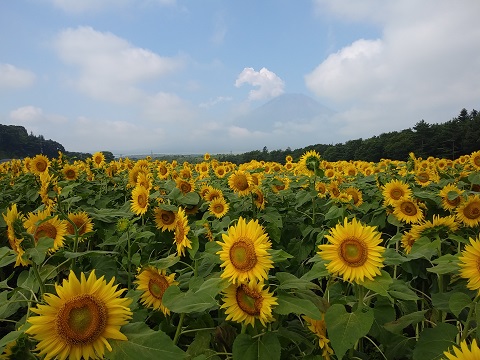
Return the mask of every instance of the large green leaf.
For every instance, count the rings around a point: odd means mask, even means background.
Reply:
[[[389,287],[393,282],[391,276],[385,271],[381,270],[381,275],[373,277],[373,280],[367,279],[362,283],[364,287],[382,296],[386,297],[391,298],[388,292]]]
[[[384,324],[385,329],[393,333],[401,334],[403,329],[412,324],[416,324],[425,319],[426,310],[418,311],[411,313],[405,315],[393,321]]]
[[[449,300],[449,307],[452,313],[457,317],[459,316],[459,315],[466,307],[473,306],[472,301],[472,300],[467,294],[460,292],[456,292],[451,295],[451,296]]]
[[[319,286],[309,281],[302,279],[297,278],[295,275],[285,272],[278,272],[274,275],[280,283],[277,289],[319,289]]]
[[[44,261],[49,249],[53,247],[54,243],[54,240],[50,238],[46,237],[41,237],[38,241],[35,246],[26,250],[25,253],[27,254],[28,258],[32,259],[37,265],[39,265]]]
[[[457,328],[453,325],[445,323],[439,323],[436,327],[424,329],[421,333],[418,341],[413,353],[413,360],[431,360],[444,358],[442,353],[455,344],[454,340],[458,332]]]
[[[334,304],[326,311],[325,318],[329,338],[336,355],[338,359],[341,359],[348,350],[353,347],[358,340],[367,335],[371,328],[374,320],[374,314],[371,308],[360,308],[356,311],[351,313],[347,312],[344,305],[338,304]]]
[[[154,331],[143,323],[131,323],[123,327],[122,331],[127,337],[129,341],[111,340],[110,343],[113,349],[111,353],[107,353],[106,357],[111,360],[129,360],[133,359],[138,360],[160,359],[165,360],[179,360],[187,358],[187,354],[175,345],[170,337],[161,331]]]
[[[254,338],[247,334],[241,334],[236,337],[233,346],[233,358],[236,360],[273,360],[280,359],[281,351],[281,346],[276,333],[268,332],[261,336]]]
[[[281,315],[287,315],[291,313],[301,315],[305,315],[311,318],[316,320],[320,320],[321,318],[320,310],[316,307],[314,303],[306,299],[301,299],[291,294],[286,293],[282,292],[278,292],[277,303],[279,304],[273,308],[274,312]]]

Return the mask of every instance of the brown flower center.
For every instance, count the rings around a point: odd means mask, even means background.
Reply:
[[[263,298],[260,293],[256,292],[255,290],[249,289],[247,285],[243,284],[237,288],[236,295],[236,299],[237,303],[241,310],[251,316],[260,316],[260,310],[262,306]]]
[[[404,197],[404,191],[402,189],[398,188],[395,188],[391,190],[390,194],[391,198],[395,200],[399,200],[403,195]]]
[[[242,174],[239,174],[235,176],[234,181],[235,188],[239,191],[243,191],[247,189],[248,189],[249,186],[248,181],[246,176]]]
[[[351,267],[359,267],[363,265],[367,260],[368,254],[368,250],[365,244],[361,241],[355,238],[349,238],[344,240],[339,248],[338,254],[341,259]]]
[[[164,224],[166,225],[170,225],[174,223],[175,219],[175,215],[173,212],[163,211],[162,211],[161,215],[161,219]]]
[[[257,259],[254,246],[250,239],[245,238],[241,238],[233,244],[230,249],[229,253],[229,257],[231,262],[236,269],[245,272],[250,270],[254,268],[257,263]]]
[[[400,208],[403,214],[410,216],[415,216],[417,213],[417,209],[414,204],[410,201],[405,201],[401,203]]]
[[[161,301],[164,293],[167,288],[169,287],[169,283],[168,282],[163,275],[155,274],[154,274],[152,278],[149,281],[149,282],[148,286],[150,294],[157,299]]]
[[[464,210],[463,211],[464,216],[469,219],[474,220],[480,217],[480,203],[478,203],[474,202],[476,203],[471,203],[465,206]]]
[[[37,171],[42,172],[44,172],[45,171],[47,167],[47,163],[43,160],[40,160],[35,163],[35,168],[36,166]]]
[[[146,195],[142,193],[137,196],[137,202],[140,208],[145,208],[147,205],[147,197]]]
[[[76,172],[72,169],[70,169],[65,172],[65,177],[69,180],[75,179],[76,177]]]
[[[73,297],[61,306],[56,316],[56,320],[55,324],[58,335],[69,345],[74,345],[91,344],[103,333],[106,327],[108,318],[108,313],[105,304],[97,298],[89,294],[84,294]]]
[[[38,242],[39,239],[43,237],[48,237],[52,239],[55,239],[57,234],[57,230],[55,226],[49,222],[45,222],[41,224],[40,224],[34,234],[35,242]]]

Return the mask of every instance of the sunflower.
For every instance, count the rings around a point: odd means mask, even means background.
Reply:
[[[50,165],[49,159],[44,155],[40,154],[35,156],[35,157],[31,159],[30,168],[33,173],[39,175],[47,171]]]
[[[221,275],[222,278],[226,278],[234,284],[256,279],[260,280],[267,279],[267,273],[270,268],[273,268],[273,262],[268,251],[271,247],[271,243],[268,237],[261,225],[259,225],[258,220],[250,220],[247,224],[243,217],[240,217],[236,225],[229,228],[227,234],[222,234],[222,238],[223,242],[217,242],[223,249],[217,252],[222,262],[221,267],[225,268]]]
[[[75,228],[71,222],[74,223],[77,230],[78,236],[82,236],[89,233],[93,231],[93,223],[91,219],[86,211],[81,211],[76,213],[69,213],[67,218],[72,222],[67,221],[66,224],[66,232],[71,235],[75,235]]]
[[[229,206],[225,199],[222,197],[218,197],[220,198],[216,198],[210,202],[208,209],[209,210],[211,214],[218,218],[221,218],[227,214],[229,210]]]
[[[325,198],[327,194],[328,190],[327,185],[325,182],[316,182],[315,184],[315,188],[317,192],[317,196],[320,198]]]
[[[225,166],[221,165],[218,165],[214,170],[215,174],[217,177],[218,178],[224,178],[228,172]]]
[[[107,339],[127,340],[126,336],[119,331],[121,326],[127,324],[132,315],[132,311],[128,307],[132,299],[127,298],[120,298],[125,289],[117,290],[118,285],[114,285],[114,277],[108,284],[102,275],[98,280],[93,270],[87,279],[82,271],[80,281],[71,270],[68,279],[64,279],[62,285],[55,284],[56,294],[46,293],[44,297],[46,304],[40,304],[30,310],[39,315],[29,317],[28,322],[32,325],[25,332],[39,341],[36,347],[40,356],[45,355],[46,360],[54,358],[65,359],[91,359],[104,358],[106,347],[110,352],[112,348]]]
[[[137,289],[143,292],[140,298],[142,303],[147,307],[151,307],[156,310],[161,310],[166,315],[170,314],[170,311],[162,304],[162,298],[165,291],[170,285],[176,285],[179,283],[174,280],[175,273],[166,276],[166,270],[156,268],[152,266],[148,266],[139,272],[134,283],[137,285]]]
[[[271,186],[272,190],[274,193],[278,193],[283,190],[287,190],[289,187],[290,183],[290,179],[287,177],[283,177],[275,176]]]
[[[443,209],[450,211],[456,209],[460,204],[462,200],[462,195],[464,191],[460,189],[454,184],[447,184],[440,190],[439,195],[441,198],[441,202]]]
[[[384,185],[382,190],[382,194],[384,198],[386,205],[393,205],[394,202],[403,198],[408,198],[412,196],[412,191],[409,186],[409,185],[399,180],[393,180]]]
[[[138,173],[137,178],[136,186],[142,186],[149,191],[153,188],[152,182],[153,175],[149,172],[143,172],[143,171]]]
[[[401,238],[401,244],[404,249],[406,254],[408,254],[411,252],[413,245],[415,242],[419,237],[416,231],[408,231],[403,234]]]
[[[101,168],[105,163],[105,157],[103,153],[101,152],[95,152],[92,157],[92,161],[95,167],[97,168]]]
[[[292,163],[293,161],[293,157],[291,155],[287,155],[285,158],[286,163]]]
[[[170,171],[167,165],[167,161],[161,161],[157,166],[157,175],[161,180],[165,180],[168,179],[170,172]]]
[[[415,174],[415,179],[416,183],[423,187],[427,187],[430,183],[434,182],[438,182],[439,178],[439,177],[436,171],[429,169],[424,169],[426,170],[419,169]]]
[[[204,161],[206,161],[210,160],[211,156],[208,152],[204,154]]]
[[[192,180],[187,180],[183,178],[179,177],[176,180],[175,178],[176,186],[183,194],[186,194],[194,191],[194,181]]]
[[[322,314],[322,320],[315,320],[307,316],[301,316],[306,321],[307,325],[311,332],[317,336],[319,341],[319,346],[322,351],[322,357],[327,360],[329,360],[331,355],[333,355],[333,350],[329,344],[329,340],[326,336],[326,324],[324,318],[324,314]]]
[[[480,170],[480,150],[473,152],[470,156],[470,162],[476,170]]]
[[[321,160],[320,154],[319,154],[314,150],[310,150],[303,154],[300,158],[298,165],[301,170],[306,174],[312,176],[310,175],[315,175],[317,170],[320,168]]]
[[[228,182],[231,189],[240,196],[244,196],[249,194],[252,190],[253,185],[253,181],[250,173],[241,170],[237,170],[229,177]]]
[[[380,268],[383,267],[383,260],[382,255],[385,248],[378,245],[382,242],[381,235],[374,227],[363,225],[354,218],[350,223],[346,217],[343,224],[337,224],[335,228],[330,229],[330,234],[324,236],[328,239],[329,244],[319,245],[319,254],[322,259],[329,261],[326,266],[329,272],[335,275],[341,275],[345,281],[353,281],[359,283],[363,282],[365,278],[372,280],[375,276],[380,274]]]
[[[174,242],[177,247],[177,256],[185,256],[185,248],[192,248],[191,241],[187,238],[190,228],[188,224],[188,220],[184,210],[180,206],[176,215],[174,234]]]
[[[174,212],[172,211],[166,210],[159,208],[155,208],[154,210],[155,218],[155,222],[157,229],[161,229],[163,231],[173,231],[175,228],[175,224],[176,216]]]
[[[456,211],[456,218],[469,227],[474,227],[480,223],[480,197],[477,193],[477,195],[471,195],[464,201],[458,207]]]
[[[131,211],[137,215],[142,215],[146,213],[148,207],[149,191],[145,188],[142,186],[135,186],[135,187],[132,191],[131,207]]]
[[[222,190],[212,187],[210,187],[209,191],[205,194],[205,198],[203,198],[207,201],[213,201],[214,199],[223,197],[223,193]]]
[[[263,326],[274,320],[272,313],[272,306],[277,305],[276,298],[273,294],[268,292],[268,289],[263,289],[264,285],[263,282],[257,283],[255,280],[248,283],[236,284],[230,284],[224,291],[223,303],[221,307],[227,315],[226,320],[230,320],[247,325],[250,324],[253,328],[256,318],[260,321]]]
[[[347,187],[349,188],[345,189],[345,193],[346,193],[351,196],[354,205],[358,207],[359,206],[363,203],[363,198],[362,193],[358,188],[354,187]]]
[[[393,202],[393,213],[396,218],[407,223],[417,223],[423,220],[424,216],[423,212],[417,202],[411,199],[407,198],[403,198]]]
[[[252,193],[254,203],[257,209],[262,210],[266,209],[265,208],[266,200],[263,193],[260,188],[256,187],[255,187]]]
[[[75,165],[67,164],[63,167],[62,171],[63,175],[66,180],[73,181],[77,179],[79,175],[79,170],[77,166]]]
[[[12,249],[17,255],[15,265],[15,267],[20,266],[20,265],[25,266],[29,265],[29,262],[22,257],[25,252],[21,244],[24,239],[20,237],[16,234],[21,231],[23,227],[24,217],[22,213],[17,210],[17,204],[12,204],[10,208],[7,210],[6,214],[2,214],[7,226],[7,235],[9,244]],[[17,232],[16,229],[20,229]]]
[[[465,339],[460,344],[460,348],[456,347],[453,348],[454,355],[451,353],[450,349],[442,354],[446,356],[447,360],[473,360],[480,359],[480,348],[477,344],[476,339],[473,339],[472,344],[471,342],[470,349]]]
[[[477,236],[477,239],[469,238],[470,243],[466,245],[459,258],[460,276],[468,280],[467,287],[471,290],[479,290],[480,295],[480,270],[479,266],[480,262],[480,236]]]
[[[64,239],[66,232],[66,225],[65,221],[60,220],[57,215],[52,216],[49,209],[37,212],[37,214],[30,212],[24,222],[24,225],[28,233],[32,234],[36,244],[41,237],[48,237],[54,240],[53,247],[48,250],[55,251],[61,247],[63,247]]]

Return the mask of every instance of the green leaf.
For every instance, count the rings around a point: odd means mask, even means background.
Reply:
[[[435,266],[427,269],[427,271],[439,274],[456,273],[460,268],[458,264],[458,255],[446,254],[432,261],[433,264],[439,264]]]
[[[387,248],[384,252],[383,254],[384,260],[384,264],[387,265],[399,265],[410,260],[399,254],[396,250],[391,248]]]
[[[301,299],[293,295],[286,293],[282,292],[278,292],[277,296],[277,301],[278,305],[273,308],[274,312],[281,315],[287,315],[293,313],[300,315],[305,315],[313,319],[317,320],[321,320],[320,310],[316,307],[314,303],[306,299]]]
[[[268,251],[272,258],[271,258],[274,263],[276,264],[283,261],[289,259],[294,257],[285,251],[280,249],[281,250],[273,249],[268,250]]]
[[[0,268],[10,264],[16,261],[16,253],[11,249],[7,247],[4,247],[0,248]]]
[[[280,359],[281,351],[281,346],[276,333],[268,332],[261,336],[254,338],[247,334],[241,334],[237,336],[233,344],[233,358],[236,360],[276,360]]]
[[[406,300],[410,300],[414,301],[419,300],[419,298],[414,291],[411,290],[406,283],[400,280],[394,280],[392,284],[390,286],[388,292],[391,296],[396,298],[399,299]]]
[[[361,308],[354,312],[350,313],[347,312],[344,305],[338,304],[334,304],[326,311],[325,318],[329,338],[336,356],[341,359],[346,352],[353,347],[358,340],[367,335],[371,328],[374,320],[374,311],[370,308]]]
[[[24,332],[25,331],[12,331],[10,332],[2,338],[0,340],[0,348],[4,347],[4,346],[13,341],[17,340]]]
[[[425,237],[421,237],[420,239],[416,240],[412,247],[410,254],[406,257],[409,259],[413,259],[424,258],[428,260],[438,253],[438,249],[440,244],[440,240],[436,240],[432,242],[429,238]]]
[[[46,256],[49,249],[53,247],[54,243],[54,240],[50,238],[46,237],[41,237],[38,241],[35,246],[26,250],[25,253],[27,254],[28,258],[32,259],[37,265],[40,265],[44,260]]]
[[[216,277],[218,278],[211,278],[202,283],[202,284],[197,290],[190,289],[186,292],[182,292],[178,286],[172,285],[166,289],[162,299],[162,302],[170,311],[178,313],[184,313],[203,312],[213,307],[217,306],[217,300],[214,298],[229,284],[226,280]]]
[[[449,307],[452,313],[457,317],[458,317],[461,312],[467,307],[472,306],[472,300],[467,294],[460,292],[456,292],[451,295],[451,296],[449,300]]]
[[[325,277],[329,275],[329,271],[327,269],[323,260],[320,261],[315,263],[314,264],[310,270],[300,278],[306,280],[310,281],[314,279],[320,279]]]
[[[65,258],[69,259],[70,258],[77,258],[82,256],[91,255],[113,255],[118,254],[118,252],[112,251],[91,250],[90,250],[89,251],[77,252],[72,252],[66,251],[63,253]]]
[[[298,278],[292,274],[285,272],[278,272],[274,275],[280,283],[277,289],[320,289],[318,285],[306,280]]]
[[[332,205],[329,209],[327,213],[325,215],[325,220],[327,220],[339,218],[343,218],[344,214],[344,209],[341,207],[337,207],[336,205]]]
[[[165,258],[153,261],[150,264],[155,266],[161,269],[166,269],[172,266],[178,262],[180,261],[181,257],[174,255],[176,254],[171,254]]]
[[[402,333],[402,330],[408,326],[416,324],[425,319],[426,310],[421,311],[417,311],[403,316],[393,321],[384,324],[385,329],[393,333],[400,334]]]
[[[443,352],[447,350],[451,346],[455,344],[454,340],[457,334],[457,328],[453,325],[445,323],[439,323],[435,328],[427,328],[422,331],[413,353],[413,360],[428,360],[441,359],[443,356]]]
[[[388,292],[388,290],[393,281],[390,275],[385,271],[381,270],[381,275],[373,277],[373,280],[366,278],[362,284],[366,288],[382,296],[386,297],[391,298]]]
[[[110,340],[113,351],[110,353],[107,352],[106,357],[111,360],[148,360],[152,359],[173,360],[187,359],[187,354],[175,345],[170,337],[161,331],[154,331],[143,323],[131,323],[122,327],[122,331],[127,337],[129,341]]]

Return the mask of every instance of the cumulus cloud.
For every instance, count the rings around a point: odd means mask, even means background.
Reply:
[[[108,32],[99,32],[90,27],[80,27],[75,29],[70,28],[62,31],[55,39],[54,46],[61,59],[67,64],[72,66],[78,71],[78,75],[73,81],[79,90],[93,98],[120,103],[137,100],[142,94],[140,83],[165,75],[178,69],[181,64],[181,60],[167,57],[162,57],[152,51],[134,46],[126,40]]]
[[[257,87],[249,92],[249,100],[261,100],[275,97],[284,93],[285,84],[283,80],[274,73],[264,67],[264,68],[257,72],[252,67],[244,68],[238,76],[235,83],[236,88],[244,84],[248,84]]]
[[[157,4],[163,6],[174,5],[176,2],[176,0],[144,0],[139,2],[138,0],[67,0],[50,0],[51,3],[56,7],[68,13],[73,13],[77,14],[79,13],[100,11],[102,10],[114,8],[124,7],[128,5],[137,4],[143,5],[152,4]]]
[[[10,64],[4,63],[0,63],[0,89],[11,89],[29,87],[34,83],[35,79],[35,74],[29,70],[21,69]]]
[[[474,45],[480,37],[480,28],[477,24],[477,15],[480,11],[480,2],[462,2],[461,6],[445,0],[387,2],[379,0],[371,0],[359,2],[351,0],[315,0],[317,12],[321,16],[337,16],[344,19],[372,24],[381,27],[381,37],[373,39],[357,39],[326,58],[311,72],[304,77],[308,88],[325,102],[339,110],[336,120],[345,123],[344,133],[351,136],[371,136],[374,129],[376,134],[386,131],[399,130],[410,127],[422,119],[431,123],[447,121],[454,116],[464,107],[468,109],[478,106],[480,74],[477,70],[480,63],[480,49]]]

